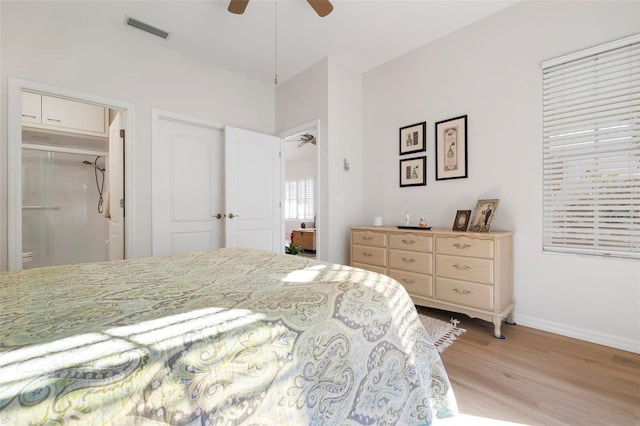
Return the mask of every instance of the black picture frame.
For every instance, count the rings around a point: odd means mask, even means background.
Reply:
[[[435,154],[436,180],[458,179],[468,177],[467,138],[467,114],[435,123]]]
[[[419,157],[404,159],[400,159],[399,164],[399,169],[400,173],[399,180],[400,187],[421,186],[426,186],[426,155],[421,157]]]
[[[457,210],[457,211],[452,228],[452,231],[465,232],[467,231],[467,229],[471,214],[471,210]]]
[[[399,155],[403,155],[426,151],[426,122],[422,122],[399,128]]]

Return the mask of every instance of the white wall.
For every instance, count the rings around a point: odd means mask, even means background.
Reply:
[[[473,209],[478,198],[497,198],[501,199],[494,223],[494,229],[515,231],[515,318],[518,323],[629,350],[640,351],[640,262],[542,253],[541,100],[541,61],[640,32],[640,2],[551,2],[525,1],[386,64],[364,75],[364,211],[383,216],[386,224],[401,223],[405,210],[409,210],[415,219],[423,215],[431,226],[451,228],[457,209]],[[468,178],[435,182],[434,143],[434,122],[468,114]],[[398,127],[427,120],[427,187],[398,188]]]
[[[349,227],[361,222],[362,206],[362,75],[352,70],[335,58],[326,58],[279,86],[276,91],[276,131],[280,132],[317,119],[320,123],[317,143],[319,160],[318,181],[319,205],[317,211],[317,246],[319,259],[344,264],[349,263]],[[346,157],[351,166],[350,171],[343,171],[343,161]]]
[[[362,128],[362,76],[335,58],[330,57],[328,64],[328,137],[329,141],[328,164],[328,201],[330,212],[330,224],[329,261],[339,263],[348,264],[350,255],[349,249],[350,237],[349,230],[352,225],[362,223],[362,193],[363,189],[362,172],[363,145]],[[345,158],[351,166],[347,172],[343,167]]]
[[[11,76],[133,103],[135,107],[135,134],[132,140],[135,145],[135,215],[133,219],[136,241],[129,253],[136,257],[151,255],[151,108],[157,108],[270,134],[274,134],[274,88],[234,74],[195,59],[179,55],[170,49],[169,42],[125,26],[120,2],[0,2],[1,30],[0,85],[2,115],[0,141],[0,271],[7,268],[7,128],[7,77]],[[95,25],[106,20],[112,25]]]

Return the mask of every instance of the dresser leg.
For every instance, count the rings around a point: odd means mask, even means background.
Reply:
[[[494,330],[494,334],[496,338],[501,339],[506,339],[504,338],[506,337],[501,334],[501,326],[502,320],[500,316],[494,316],[493,318]]]

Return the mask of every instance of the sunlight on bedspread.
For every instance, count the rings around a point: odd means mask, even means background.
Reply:
[[[138,424],[150,422],[157,424],[429,424],[434,418],[452,416],[456,410],[452,390],[440,359],[404,289],[389,277],[357,269],[298,257],[244,249],[225,249],[166,257],[37,269],[0,275],[2,341],[0,345],[0,424]]]

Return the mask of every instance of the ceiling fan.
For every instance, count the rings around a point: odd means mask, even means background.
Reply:
[[[329,0],[306,0],[309,4],[320,17],[324,17],[328,15],[333,9],[333,7]],[[230,0],[228,11],[235,14],[243,14],[248,4],[249,0]]]
[[[298,148],[303,146],[304,145],[309,143],[313,145],[316,145],[316,139],[314,135],[307,133],[300,135],[298,140],[300,143],[298,144]]]

